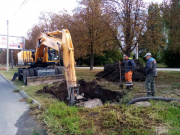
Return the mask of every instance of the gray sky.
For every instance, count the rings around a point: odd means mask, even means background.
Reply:
[[[47,11],[56,12],[60,11],[64,9],[68,11],[70,13],[72,13],[72,11],[77,5],[77,4],[76,0],[0,0],[0,34],[6,35],[7,33],[7,21],[5,20],[9,20],[9,35],[14,36],[22,36],[26,37],[27,32],[34,24],[38,23],[38,18],[40,14],[41,11]],[[146,0],[144,1],[148,3],[153,2],[161,3],[162,0]],[[19,10],[19,8],[24,1],[24,6],[22,6]],[[17,11],[18,9],[18,13]]]

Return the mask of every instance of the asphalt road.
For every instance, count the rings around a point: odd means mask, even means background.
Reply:
[[[157,68],[157,71],[180,71],[180,68]]]
[[[29,115],[29,105],[25,102],[20,102],[20,99],[22,99],[21,95],[18,93],[14,93],[13,91],[14,89],[12,85],[11,85],[7,82],[0,76],[0,135],[33,135],[33,131],[35,133],[39,133],[39,135],[47,135],[43,128],[35,121],[33,117]]]
[[[157,71],[180,71],[180,68],[157,68]],[[78,69],[90,69],[90,67],[75,67]],[[104,69],[104,67],[93,67],[93,69]]]

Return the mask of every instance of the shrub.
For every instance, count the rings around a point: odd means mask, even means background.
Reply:
[[[164,51],[164,53],[163,60],[165,64],[169,67],[179,68],[180,66],[180,53],[178,52],[170,51],[172,50],[168,49]]]

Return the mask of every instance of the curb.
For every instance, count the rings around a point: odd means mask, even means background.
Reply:
[[[37,104],[38,105],[38,109],[41,109],[41,104],[39,102],[28,95],[27,94],[27,93],[21,90],[19,90],[19,88],[10,81],[4,77],[4,76],[0,74],[1,77],[13,87],[15,88],[13,89],[17,89],[20,91],[18,93],[24,98],[28,98],[32,99],[32,104]]]

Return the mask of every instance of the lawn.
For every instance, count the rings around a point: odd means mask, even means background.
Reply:
[[[166,68],[168,66],[163,63],[157,63],[157,67],[160,68]]]
[[[134,88],[132,91],[128,91],[124,90],[127,94],[121,100],[121,104],[111,104],[108,102],[103,106],[98,108],[90,109],[79,108],[75,107],[76,106],[71,107],[62,102],[60,102],[48,94],[36,94],[35,92],[40,89],[41,89],[46,85],[32,86],[27,87],[20,81],[17,80],[13,82],[19,89],[23,90],[30,96],[39,101],[42,105],[42,110],[40,110],[33,108],[31,112],[39,121],[44,124],[47,131],[51,135],[71,134],[96,135],[114,135],[125,134],[123,135],[138,134],[143,135],[162,134],[160,133],[175,135],[180,135],[180,103],[175,101],[171,102],[150,101],[152,105],[149,107],[136,107],[132,105],[127,106],[126,103],[134,98],[141,97],[146,95],[145,87],[144,86],[144,82],[134,82]],[[159,71],[156,80],[157,96],[169,97],[176,98],[180,98],[180,72],[172,71]],[[87,69],[76,69],[77,79],[84,79],[87,81],[91,81],[96,79],[95,75],[102,70],[96,70],[90,71]],[[106,89],[115,90],[119,90],[119,83],[107,82],[109,81],[103,80],[97,81],[99,85],[103,85]],[[17,68],[12,69],[8,72],[4,70],[0,70],[0,74],[1,74],[8,79],[11,80],[14,72],[17,72]],[[54,84],[49,84],[50,86]]]

